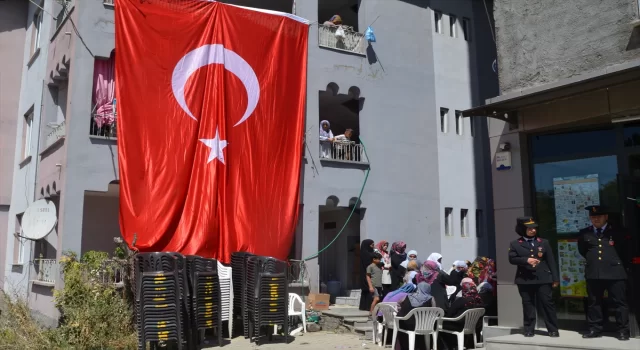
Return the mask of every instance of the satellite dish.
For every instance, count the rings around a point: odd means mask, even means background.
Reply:
[[[23,215],[21,223],[22,230],[21,237],[31,240],[38,240],[47,236],[54,228],[57,222],[57,214],[55,204],[51,200],[42,199],[32,203],[27,209]]]

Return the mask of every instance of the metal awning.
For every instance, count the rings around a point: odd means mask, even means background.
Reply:
[[[584,94],[598,90],[602,90],[640,79],[640,59],[627,63],[613,66],[587,74],[536,87],[525,89],[488,99],[484,105],[462,111],[463,117],[486,116],[506,121],[514,120],[508,116],[520,109]]]

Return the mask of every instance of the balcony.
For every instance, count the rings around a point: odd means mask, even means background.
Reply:
[[[59,273],[59,265],[56,259],[35,259],[35,265],[38,268],[37,275],[35,282],[39,284],[53,286],[55,285],[56,279]]]
[[[363,147],[362,144],[357,144],[353,142],[321,142],[321,161],[332,161],[353,163],[368,164],[369,162]]]
[[[92,114],[90,130],[90,136],[94,137],[112,139],[116,139],[117,135],[117,112],[111,113],[94,113]]]
[[[362,55],[366,55],[366,41],[363,34],[352,30],[352,27],[344,26],[339,27],[320,24],[318,26],[318,46],[348,52]],[[340,37],[336,36],[336,31],[341,27],[344,31],[344,37]]]
[[[49,126],[52,130],[47,134],[45,142],[45,149],[49,148],[53,145],[59,140],[65,137],[66,133],[66,123],[67,122],[63,121],[62,122],[58,124],[54,124]]]
[[[103,0],[103,4],[105,5],[109,5],[114,6],[115,4],[115,0]]]

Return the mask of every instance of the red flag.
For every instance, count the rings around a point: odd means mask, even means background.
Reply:
[[[244,251],[285,259],[289,251],[298,217],[299,188],[306,89],[308,22],[293,15],[243,8],[222,3],[193,0],[172,1],[160,0],[119,0],[116,5],[116,75],[118,114],[118,146],[120,177],[120,224],[123,237],[141,251],[173,251],[210,257],[229,263],[231,252]]]

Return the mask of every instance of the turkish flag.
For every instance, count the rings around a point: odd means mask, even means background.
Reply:
[[[120,178],[120,223],[122,235],[129,245],[143,251],[170,251],[215,258],[228,263],[232,252],[243,251],[285,259],[290,249],[298,217],[300,169],[302,160],[305,110],[308,22],[294,15],[244,8],[217,2],[190,0],[173,1],[161,0],[117,0],[116,5],[116,63],[117,129]]]

